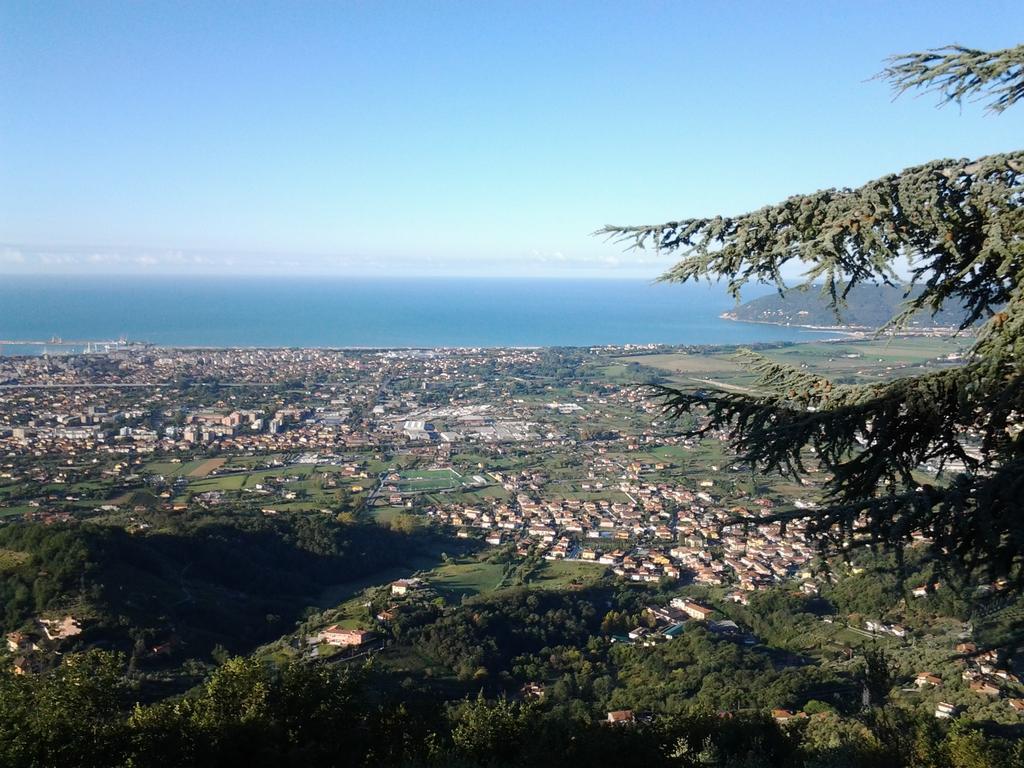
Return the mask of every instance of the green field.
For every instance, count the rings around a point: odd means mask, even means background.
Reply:
[[[225,470],[250,469],[254,469],[259,466],[272,464],[275,462],[283,462],[285,457],[281,454],[263,454],[252,456],[236,456],[230,457],[224,467]]]
[[[206,477],[215,472],[225,465],[228,459],[224,458],[212,458],[203,462],[195,469],[190,474],[191,477]]]
[[[972,338],[895,337],[872,339],[852,339],[832,342],[816,341],[765,350],[762,354],[790,365],[804,368],[833,378],[848,377],[855,381],[886,379],[916,373],[921,366],[942,367],[954,364],[941,359],[952,353],[962,353],[971,346]],[[737,361],[732,351],[702,354],[674,353],[625,357],[616,359],[622,364],[635,363],[669,373],[678,383],[695,383],[699,380],[744,387],[753,384],[754,378],[745,366]]]
[[[492,591],[501,586],[505,569],[505,565],[478,561],[474,558],[462,561],[449,563],[438,567],[424,575],[430,584],[437,592],[450,601],[457,601],[464,597]]]
[[[30,561],[31,557],[28,553],[15,550],[7,549],[0,549],[0,574],[20,567]]]
[[[544,589],[563,589],[572,584],[589,585],[600,579],[608,570],[606,566],[597,563],[574,561],[555,560],[545,562],[541,569],[532,576],[529,586]]]
[[[212,491],[217,491],[240,490],[243,486],[246,480],[247,476],[243,474],[234,474],[209,477],[195,480],[189,483],[188,489],[196,493],[202,493]]]
[[[674,445],[672,446],[662,446],[654,448],[644,454],[639,454],[638,458],[645,456],[650,457],[649,460],[656,462],[661,462],[680,463],[692,459],[693,454],[692,450],[683,446]]]
[[[580,482],[573,483],[553,482],[546,486],[552,494],[560,498],[573,499],[584,501],[597,501],[602,500],[614,503],[624,503],[628,501],[626,494],[619,490],[607,487],[597,490],[582,490]]]
[[[735,374],[744,372],[742,366],[733,360],[731,355],[723,354],[701,354],[671,353],[617,358],[622,364],[635,363],[640,365],[676,373],[683,373],[696,375],[719,374]]]
[[[384,525],[390,524],[393,520],[406,513],[405,509],[401,507],[384,506],[386,507],[373,507],[368,514],[378,523]]]
[[[470,491],[465,491],[450,500],[461,503],[471,504],[476,504],[487,499],[497,499],[505,501],[511,498],[512,493],[497,485],[492,485],[486,487],[480,488]]]

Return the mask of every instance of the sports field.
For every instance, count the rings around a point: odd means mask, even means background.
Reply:
[[[397,487],[400,493],[421,492],[428,492],[446,490],[451,490],[461,487],[463,483],[461,476],[453,470],[446,469],[438,470],[407,470],[398,473],[400,478]]]

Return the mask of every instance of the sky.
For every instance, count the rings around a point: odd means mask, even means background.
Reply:
[[[889,55],[955,43],[988,50],[1024,43],[1024,2],[821,2],[497,2],[106,2],[0,1],[0,274],[88,274],[655,277],[672,262],[671,256],[628,250],[590,234],[604,224],[648,224],[694,216],[741,213],[801,192],[859,184],[888,172],[941,157],[970,157],[1022,147],[1024,109],[989,116],[979,105],[937,107],[935,95],[893,97],[885,83],[872,79]]]

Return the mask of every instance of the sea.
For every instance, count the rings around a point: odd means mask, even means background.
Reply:
[[[198,347],[309,347],[340,348],[584,346],[634,344],[734,344],[819,339],[824,333],[797,328],[729,321],[718,316],[736,305],[722,284],[664,284],[648,280],[457,278],[323,278],[37,277],[0,275],[0,354],[50,354],[96,349],[95,343],[122,339],[165,346]],[[768,287],[757,286],[744,293],[745,300],[770,292]],[[59,337],[64,344],[49,343]]]

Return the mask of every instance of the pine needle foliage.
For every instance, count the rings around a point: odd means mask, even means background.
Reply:
[[[1024,587],[1024,236],[1024,150],[972,160],[938,160],[877,179],[857,188],[828,189],[791,198],[741,216],[685,219],[651,226],[608,226],[598,232],[631,247],[681,252],[683,258],[660,279],[671,283],[725,278],[734,297],[750,282],[768,282],[785,292],[783,271],[799,265],[808,285],[819,284],[837,312],[853,285],[863,282],[902,284],[893,266],[900,258],[909,261],[910,285],[922,288],[889,323],[898,328],[920,309],[935,311],[948,304],[965,308],[964,328],[983,322],[966,365],[884,383],[846,386],[746,351],[741,358],[761,377],[757,394],[659,388],[667,414],[675,418],[693,412],[705,414],[693,435],[727,430],[732,445],[749,465],[798,479],[806,475],[810,456],[826,471],[825,504],[810,520],[810,530],[828,551],[842,551],[858,545],[890,545],[898,551],[923,536],[940,558],[966,572]],[[883,74],[899,93],[912,89],[939,90],[948,102],[983,93],[995,97],[989,108],[999,112],[1022,97],[1024,46],[991,54],[955,47],[897,57]],[[772,514],[766,521],[808,517],[806,509]],[[942,470],[934,481],[922,482],[925,464]]]
[[[1002,112],[1024,96],[1024,45],[995,52],[988,52],[957,46],[952,46],[893,57],[889,61],[889,66],[878,76],[890,81],[897,96],[912,90],[940,93],[940,104],[951,102],[962,103],[965,99],[988,100],[987,110],[994,112]]]

